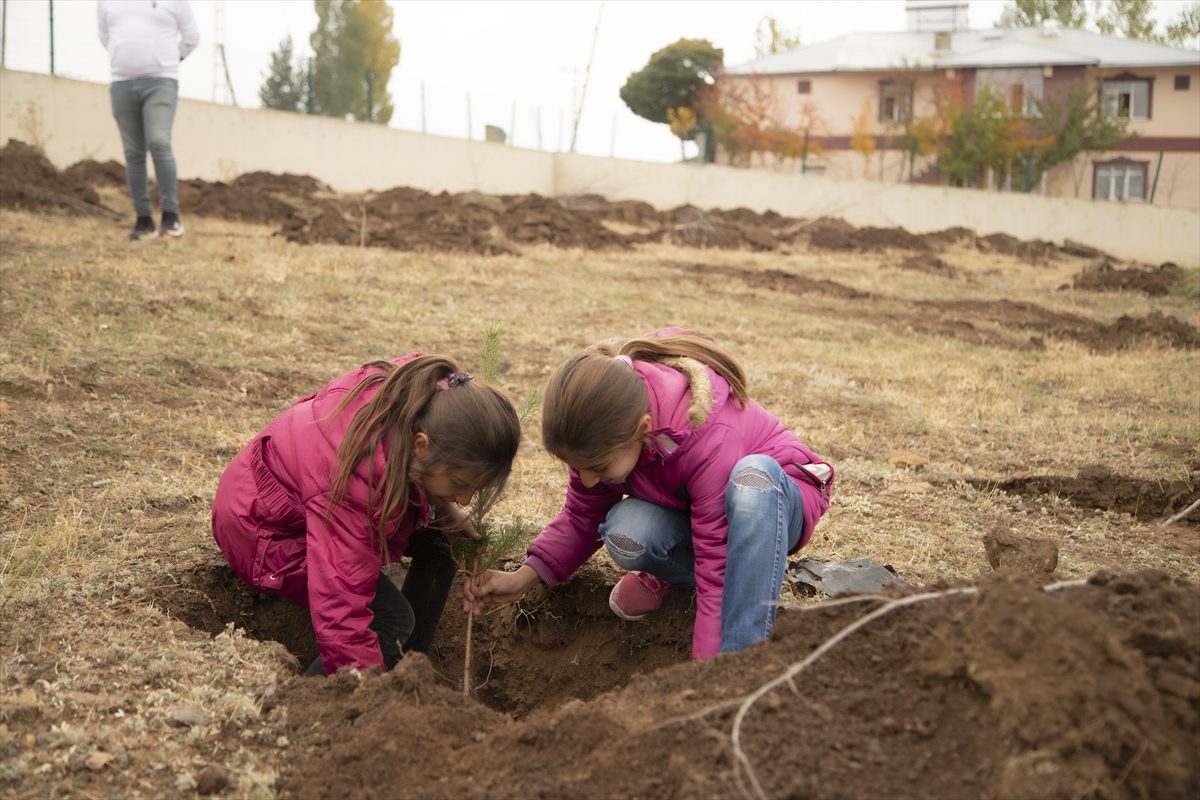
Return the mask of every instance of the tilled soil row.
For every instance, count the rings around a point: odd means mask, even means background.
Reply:
[[[683,246],[770,251],[797,245],[836,251],[867,252],[892,249],[913,253],[905,268],[954,274],[935,254],[954,244],[1038,263],[1063,256],[1111,259],[1095,248],[1075,242],[1022,241],[1003,233],[979,236],[963,227],[917,235],[900,228],[857,227],[836,218],[800,219],[742,208],[705,210],[688,205],[662,211],[640,201],[611,201],[596,194],[549,198],[537,195],[489,195],[476,192],[435,194],[403,186],[359,195],[338,195],[311,176],[255,172],[242,175],[228,183],[192,179],[180,182],[180,202],[186,214],[280,226],[278,234],[298,243],[359,244],[405,250],[460,251],[486,254],[511,253],[520,245],[541,243],[592,250],[625,249],[643,242],[665,242]],[[93,187],[124,185],[123,167],[115,162],[82,161],[59,173],[38,149],[15,139],[0,150],[0,205],[35,210],[62,208],[111,216],[117,213],[103,205]],[[618,223],[628,232],[618,233],[604,223]]]

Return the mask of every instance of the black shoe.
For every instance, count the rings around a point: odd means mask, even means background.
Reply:
[[[159,235],[154,225],[152,216],[138,216],[134,227],[130,233],[129,238],[134,241],[153,239]]]
[[[182,225],[177,212],[164,211],[162,217],[162,224],[160,230],[160,234],[166,236],[171,236],[177,238],[182,236],[184,232],[184,228]]]

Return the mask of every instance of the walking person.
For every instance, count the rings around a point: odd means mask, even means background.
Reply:
[[[570,468],[564,508],[529,545],[527,561],[515,572],[487,571],[465,585],[464,607],[477,613],[488,605],[514,601],[539,582],[552,586],[567,579],[602,545],[617,565],[628,571],[610,593],[610,609],[623,620],[638,620],[657,609],[673,586],[697,588],[692,654],[697,660],[741,649],[767,638],[773,626],[788,555],[804,547],[827,508],[834,479],[833,468],[748,395],[744,370],[729,353],[706,337],[674,327],[642,338],[609,342],[589,348],[560,366],[549,378],[542,405],[542,437],[545,448]]]
[[[136,214],[136,222],[129,236],[133,240],[154,239],[160,234],[179,238],[185,232],[180,217],[177,170],[171,146],[171,130],[178,98],[178,65],[199,45],[200,35],[188,0],[100,0],[98,7],[99,39],[109,54],[112,80],[110,92],[113,113],[121,135],[125,157],[127,183]],[[156,229],[153,219],[146,163],[147,149],[153,158],[162,218],[161,227]]]

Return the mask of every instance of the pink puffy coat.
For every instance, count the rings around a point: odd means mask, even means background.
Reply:
[[[378,515],[368,511],[368,498],[380,485],[385,473],[384,445],[379,447],[351,476],[345,501],[330,510],[327,495],[336,462],[336,451],[355,412],[373,397],[377,386],[364,392],[336,418],[325,419],[370,370],[358,369],[336,379],[314,394],[301,399],[256,435],[228,466],[218,484],[212,515],[213,535],[235,572],[252,587],[281,596],[309,608],[320,654],[328,674],[346,665],[364,669],[384,666],[375,632],[368,627],[374,616],[370,610],[383,560],[377,540]],[[411,533],[429,519],[429,509],[415,487],[409,488],[417,500],[388,531],[387,546],[391,560],[404,554]],[[413,352],[393,362],[401,365],[420,355]]]
[[[601,545],[597,530],[609,512],[626,494],[664,507],[690,510],[694,550],[697,603],[692,652],[694,658],[706,658],[719,653],[728,525],[724,511],[725,492],[734,465],[746,455],[759,454],[773,457],[798,486],[802,494],[805,520],[797,550],[809,541],[817,522],[827,508],[834,476],[832,467],[813,453],[772,415],[752,400],[744,409],[729,395],[729,384],[712,369],[707,370],[712,383],[713,409],[706,420],[694,429],[687,418],[692,396],[687,377],[671,367],[654,362],[632,362],[649,395],[652,427],[648,442],[625,487],[601,484],[587,489],[574,469],[570,470],[567,497],[563,508],[530,545],[527,562],[545,583],[552,586],[573,574]]]

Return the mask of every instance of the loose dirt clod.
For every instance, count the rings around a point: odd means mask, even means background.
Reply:
[[[1139,268],[1122,269],[1115,267],[1111,261],[1105,260],[1087,267],[1075,276],[1072,283],[1073,288],[1094,291],[1139,291],[1150,296],[1165,296],[1182,280],[1184,273],[1182,269],[1173,263],[1167,262],[1156,268],[1147,269]]]
[[[1022,572],[1037,573],[1053,573],[1058,567],[1059,549],[1055,543],[1047,540],[1022,536],[1002,528],[996,528],[987,534],[983,539],[988,562],[993,569],[1014,569]]]

